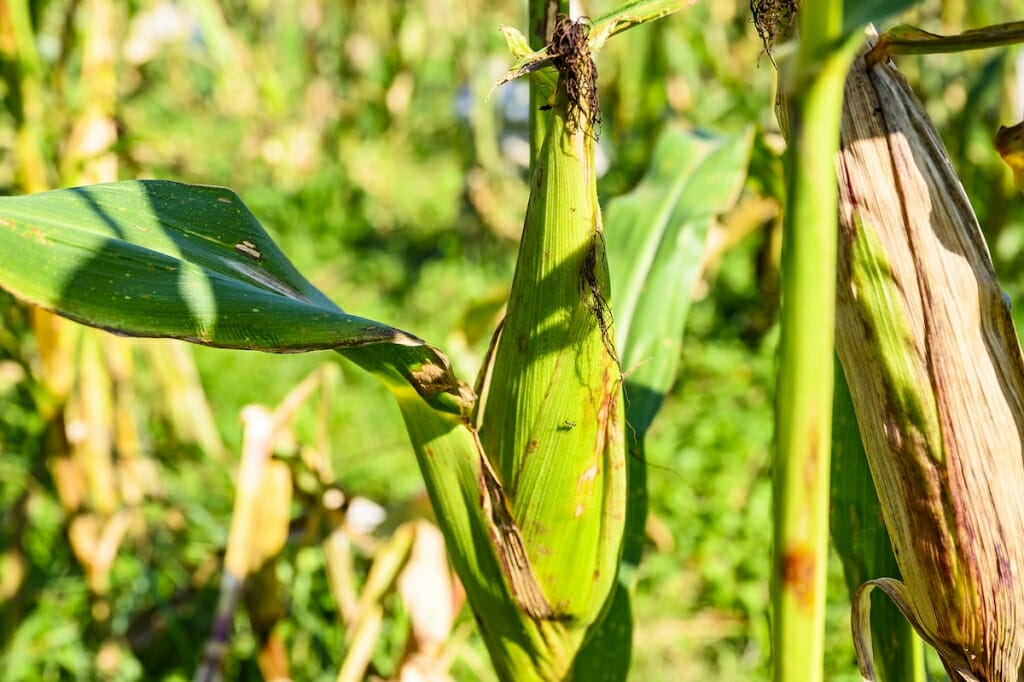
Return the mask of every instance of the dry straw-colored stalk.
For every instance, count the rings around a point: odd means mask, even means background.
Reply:
[[[880,577],[862,587],[854,605],[855,636],[863,679],[874,680],[870,638],[865,633],[870,590],[878,586],[894,600],[924,639],[938,651],[952,680],[1024,681],[1024,409],[1024,363],[1008,305],[999,286],[979,224],[936,131],[900,73],[887,59],[871,66],[858,57],[846,83],[841,152],[837,162],[841,194],[836,344],[853,397],[865,449],[904,582]]]

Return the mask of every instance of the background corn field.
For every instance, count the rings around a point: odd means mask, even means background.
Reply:
[[[15,194],[90,181],[154,176],[236,189],[296,265],[321,289],[357,314],[397,324],[444,344],[461,376],[475,375],[508,292],[527,196],[527,91],[518,81],[485,95],[510,62],[498,25],[524,23],[522,3],[437,0],[415,3],[240,0],[0,2],[0,95],[0,193]],[[84,374],[104,356],[118,400],[83,394],[78,403],[105,413],[120,448],[126,424],[139,424],[134,459],[118,458],[113,481],[104,482],[102,463],[76,473],[52,455],[53,417],[44,406],[60,377],[37,372],[41,352],[26,309],[0,293],[0,638],[2,679],[180,679],[192,677],[210,637],[232,511],[245,405],[276,407],[309,375],[318,380],[276,449],[295,477],[290,543],[270,568],[269,588],[245,596],[252,618],[239,609],[226,659],[228,679],[259,679],[260,657],[280,654],[294,679],[335,679],[342,661],[357,647],[345,625],[346,600],[368,592],[370,562],[402,543],[404,523],[430,514],[395,402],[372,378],[323,354],[275,358],[195,347],[198,382],[171,342],[143,341],[126,353],[86,345],[74,365]],[[710,235],[686,330],[681,374],[647,439],[650,507],[645,555],[636,578],[634,680],[766,679],[768,672],[771,408],[774,379],[782,138],[772,113],[773,70],[750,23],[747,2],[708,1],[611,41],[597,58],[604,119],[599,154],[606,166],[598,187],[604,203],[637,185],[663,131],[677,127],[731,135],[756,127],[744,191]],[[1024,110],[1024,72],[1013,49],[899,60],[943,137],[987,235],[1002,285],[1014,301],[1023,293],[1024,211],[990,140],[998,125],[1016,123]],[[385,589],[379,627],[368,648],[370,674],[392,678],[420,633],[416,601]],[[906,21],[946,33],[1024,16],[1024,2],[924,2]],[[333,520],[316,516],[333,490],[366,500],[374,531],[361,531],[350,506],[351,578],[327,571]],[[832,562],[825,677],[857,680],[848,625],[849,607],[838,562]],[[454,679],[494,679],[471,618],[464,608],[445,639]],[[98,531],[72,513],[75,494],[129,513]],[[272,648],[261,642],[260,623],[275,625]],[[24,61],[26,39],[34,44],[36,59]],[[585,9],[597,16],[607,4],[592,2]]]

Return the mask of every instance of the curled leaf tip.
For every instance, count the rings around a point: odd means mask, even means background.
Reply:
[[[529,55],[533,52],[530,47],[528,41],[522,32],[514,27],[500,24],[499,28],[504,36],[509,49],[515,58],[521,59]]]

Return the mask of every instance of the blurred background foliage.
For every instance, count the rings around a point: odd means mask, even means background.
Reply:
[[[349,311],[403,327],[447,350],[462,377],[474,377],[508,291],[527,194],[527,88],[515,82],[485,97],[510,60],[497,26],[523,24],[523,3],[440,0],[413,3],[310,0],[0,0],[0,193],[14,194],[98,179],[153,177],[233,187],[306,275]],[[734,134],[753,122],[759,127],[744,194],[711,234],[686,334],[681,377],[647,439],[651,507],[647,552],[639,573],[633,677],[644,681],[767,678],[771,425],[782,142],[772,113],[773,68],[753,30],[745,0],[714,0],[612,40],[597,58],[603,113],[601,199],[629,191],[643,173],[660,130],[672,126]],[[200,383],[190,380],[191,361],[165,342],[140,342],[122,351],[128,367],[118,375],[117,353],[80,343],[73,390],[89,388],[90,353],[105,353],[115,400],[108,421],[136,425],[138,437],[131,453],[115,437],[106,452],[121,491],[114,500],[69,498],[61,448],[74,439],[75,425],[46,372],[31,313],[0,293],[0,677],[6,680],[190,678],[210,638],[242,440],[241,409],[250,402],[274,406],[318,366],[338,363],[329,353],[282,358],[198,348],[193,353]],[[381,386],[352,366],[341,366],[313,408],[300,410],[275,450],[296,477],[289,542],[269,567],[272,589],[247,597],[225,656],[228,679],[257,679],[266,674],[267,639],[256,613],[265,601],[285,668],[295,679],[333,679],[352,648],[328,548],[338,521],[310,523],[332,490],[367,501],[377,530],[353,532],[350,587],[360,593],[372,562],[402,522],[425,515],[422,488],[397,410]],[[898,60],[942,133],[985,229],[1006,290],[1016,300],[1023,292],[1024,212],[990,141],[998,125],[1016,123],[1024,110],[1024,65],[1015,49]],[[368,655],[368,675],[391,678],[410,652],[416,609],[398,590],[381,597],[380,624]],[[947,33],[1022,17],[1020,0],[930,0],[905,21]],[[827,679],[856,680],[842,577],[834,567],[828,629]],[[468,613],[462,612],[442,649],[454,679],[493,679]],[[108,531],[93,533],[107,560],[74,547],[81,517]],[[102,392],[81,394],[80,405],[103,403]],[[585,8],[595,16],[612,5],[594,0]],[[105,159],[112,160],[112,178],[94,170]]]

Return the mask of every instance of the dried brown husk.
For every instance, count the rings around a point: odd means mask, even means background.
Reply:
[[[904,583],[884,579],[865,586],[855,606],[854,624],[867,621],[860,608],[875,585],[890,595],[926,641],[936,648],[953,680],[1024,680],[1024,458],[1022,454],[1024,373],[1019,341],[977,220],[934,127],[898,70],[889,61],[869,67],[858,57],[847,81],[838,172],[841,193],[836,344],[851,390],[864,445]],[[862,676],[874,680],[870,657],[870,638],[857,640]]]

